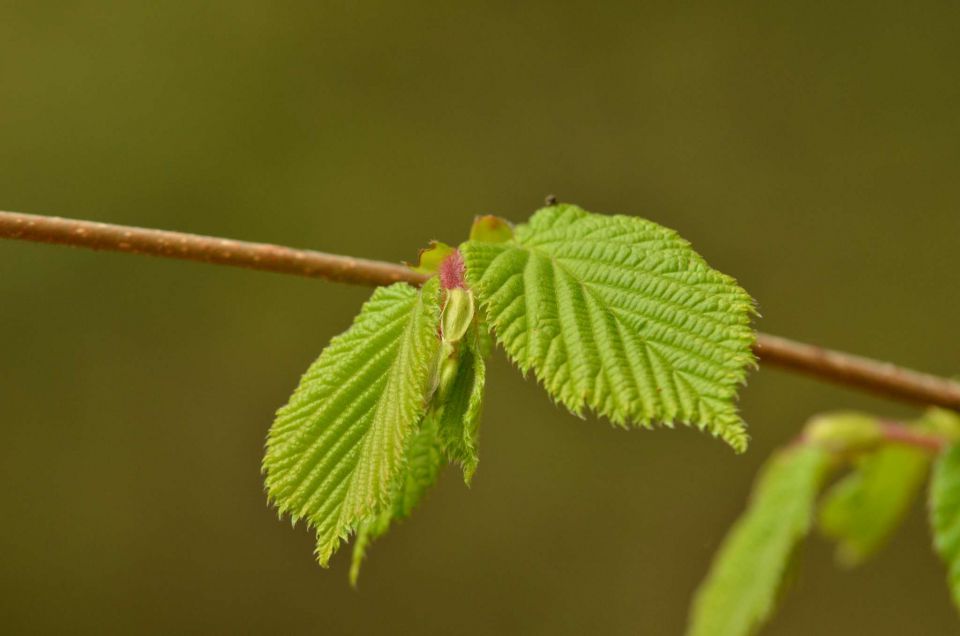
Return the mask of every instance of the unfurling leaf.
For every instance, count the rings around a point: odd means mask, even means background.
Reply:
[[[837,541],[837,561],[848,567],[857,566],[874,554],[886,541],[900,523],[918,494],[929,467],[929,455],[922,450],[900,445],[888,445],[860,458],[855,469],[830,489],[821,504],[819,519],[820,530],[827,536]]]
[[[943,453],[935,463],[930,490],[930,511],[935,549],[947,566],[949,586],[954,603],[960,608],[960,444],[955,444]]]
[[[481,337],[474,326],[461,347],[457,370],[443,404],[439,406],[439,438],[446,460],[461,465],[465,482],[469,485],[476,470],[479,459],[478,448],[479,426],[485,382],[485,365]]]
[[[812,522],[815,499],[832,460],[829,452],[816,446],[804,445],[781,451],[772,457],[759,476],[747,510],[729,532],[715,557],[709,573],[699,589],[692,608],[688,636],[746,636],[754,633],[769,617],[774,610],[780,588],[797,545],[808,533]]]
[[[438,347],[439,292],[437,279],[432,279],[420,290],[402,283],[376,290],[348,330],[335,338],[307,371],[287,405],[280,409],[268,437],[264,466],[268,495],[282,514],[289,514],[294,522],[302,518],[317,531],[317,559],[324,566],[341,541],[357,528],[359,523],[381,512],[392,500],[392,491],[403,466],[408,444],[425,412],[430,363]]]
[[[418,261],[416,266],[408,264],[413,270],[425,274],[434,274],[438,272],[441,264],[448,256],[454,252],[454,248],[440,241],[431,241],[428,247],[420,250],[418,254]]]
[[[517,225],[513,239],[497,243],[470,241],[460,246],[466,264],[468,284],[477,297],[506,352],[525,374],[531,369],[553,397],[579,415],[587,406],[619,425],[651,426],[653,422],[690,424],[724,439],[737,451],[745,450],[748,437],[735,405],[736,393],[754,359],[750,349],[755,336],[749,324],[754,302],[731,278],[712,269],[674,231],[635,217],[593,215],[573,205],[556,205],[538,211],[526,225]]]

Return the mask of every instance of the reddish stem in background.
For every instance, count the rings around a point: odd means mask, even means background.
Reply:
[[[914,447],[937,455],[950,445],[951,441],[943,437],[923,432],[896,421],[882,421],[880,425],[883,443],[896,444]],[[795,448],[812,442],[804,430],[787,444],[787,448]]]
[[[924,450],[931,451],[935,454],[939,453],[947,447],[949,441],[944,438],[910,428],[902,424],[894,422],[882,422],[881,427],[883,434],[885,440],[890,443],[901,444],[916,447]]]

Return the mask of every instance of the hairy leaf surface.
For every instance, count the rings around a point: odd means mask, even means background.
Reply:
[[[768,619],[775,607],[779,591],[795,548],[808,533],[812,523],[815,500],[830,463],[830,453],[815,446],[802,446],[782,451],[773,456],[761,472],[753,492],[748,509],[729,532],[716,556],[706,579],[699,589],[693,605],[688,636],[745,636],[754,633]]]
[[[361,521],[379,512],[390,500],[391,490],[401,470],[408,442],[424,414],[429,365],[439,344],[437,333],[439,317],[438,280],[432,279],[420,290],[401,283],[376,290],[348,330],[334,339],[305,374],[288,404],[280,409],[269,434],[263,466],[269,498],[282,513],[290,514],[294,522],[303,517],[317,532],[317,560],[324,566],[339,544]]]
[[[930,498],[931,523],[934,536],[934,543],[936,550],[948,568],[948,580],[953,601],[960,609],[960,444],[955,444],[942,454],[935,464],[931,483]]]
[[[847,566],[857,566],[874,554],[885,542],[900,523],[918,494],[929,467],[929,457],[923,450],[897,445],[888,445],[862,458],[853,472],[837,483],[829,490],[821,505],[819,520],[820,529],[827,536],[837,541],[837,560]]]
[[[451,462],[459,464],[462,468],[465,482],[469,485],[479,462],[478,447],[479,427],[486,374],[481,339],[474,326],[463,343],[457,373],[450,391],[443,404],[439,406],[439,438],[446,458]]]
[[[556,205],[538,211],[526,225],[516,226],[514,239],[498,243],[470,241],[460,246],[467,266],[467,280],[481,302],[503,348],[524,373],[532,369],[549,393],[577,415],[587,406],[619,425],[684,422],[713,433],[741,452],[747,445],[747,433],[735,405],[736,392],[754,358],[750,350],[754,337],[750,324],[753,301],[731,278],[710,268],[676,232],[636,217],[592,215],[573,205]]]

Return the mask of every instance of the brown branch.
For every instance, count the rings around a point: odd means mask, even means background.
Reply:
[[[0,212],[0,238],[16,239],[189,260],[313,277],[352,284],[376,286],[402,281],[414,284],[421,284],[427,277],[402,265],[269,244],[240,241],[191,234],[11,212]],[[892,364],[789,340],[781,337],[758,333],[754,349],[761,362],[913,403],[933,405],[960,410],[960,383],[896,366]]]
[[[0,212],[0,238],[6,238],[66,245],[211,263],[313,277],[345,283],[374,286],[390,284],[401,280],[419,284],[425,278],[401,265],[263,243],[246,242],[192,234],[12,212]]]
[[[936,376],[897,366],[893,364],[807,344],[768,334],[758,334],[754,350],[761,362],[813,376],[825,380],[854,387],[890,397],[919,404],[927,404],[960,410],[960,383]]]

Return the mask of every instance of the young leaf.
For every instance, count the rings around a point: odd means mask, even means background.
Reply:
[[[287,405],[280,409],[269,433],[263,466],[269,499],[277,505],[280,514],[289,513],[294,523],[302,517],[317,531],[317,559],[324,566],[338,546],[361,521],[381,511],[389,500],[390,490],[401,469],[407,443],[424,414],[429,367],[439,343],[437,336],[439,317],[439,292],[436,278],[419,290],[402,283],[376,290],[348,330],[335,338],[308,370]]]
[[[439,269],[440,265],[454,250],[454,248],[440,241],[431,241],[428,247],[419,250],[418,257],[418,262],[416,266],[408,264],[413,270],[425,274],[435,274]]]
[[[956,605],[960,608],[960,444],[955,444],[943,453],[935,463],[930,490],[930,510],[935,549],[948,567],[948,580],[952,597]]]
[[[456,376],[439,413],[439,438],[445,455],[448,461],[459,464],[462,468],[465,482],[469,485],[476,470],[479,459],[478,452],[478,434],[485,380],[485,362],[476,328],[473,327],[462,347]]]
[[[514,239],[498,243],[470,241],[460,247],[467,267],[467,282],[477,295],[506,352],[525,374],[531,368],[550,394],[577,415],[587,406],[619,425],[635,424],[649,428],[654,421],[690,423],[723,439],[739,452],[745,449],[748,435],[735,407],[736,392],[754,358],[750,350],[754,337],[750,324],[753,301],[731,278],[712,269],[674,231],[635,217],[594,215],[572,205],[557,205],[538,210],[526,225],[516,226]]]
[[[411,436],[405,454],[404,466],[391,488],[391,501],[382,511],[369,517],[360,523],[354,545],[350,573],[351,584],[356,585],[361,565],[370,543],[375,539],[385,534],[394,520],[402,520],[409,516],[427,490],[435,484],[443,464],[443,458],[438,437],[438,418],[432,410],[424,418],[419,430]]]
[[[856,469],[830,489],[821,504],[819,519],[820,530],[827,536],[837,541],[837,561],[849,567],[859,565],[879,549],[900,523],[919,491],[929,467],[929,457],[924,451],[904,446],[887,445],[861,458]]]
[[[830,453],[816,446],[806,445],[781,451],[772,457],[759,476],[748,509],[731,529],[715,557],[708,576],[699,589],[692,608],[688,636],[745,636],[754,633],[769,617],[774,610],[779,590],[795,548],[808,532],[812,522],[814,502],[830,463]]]

